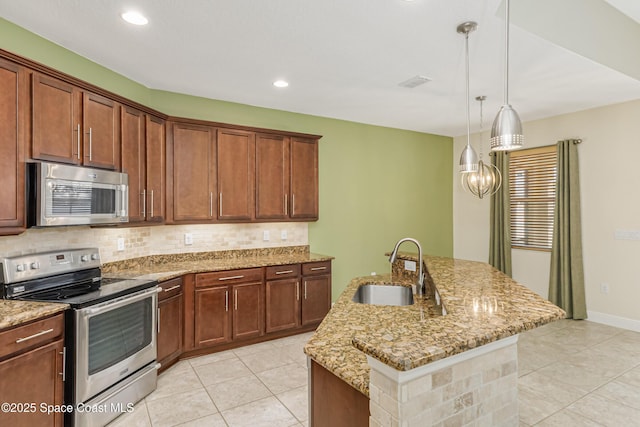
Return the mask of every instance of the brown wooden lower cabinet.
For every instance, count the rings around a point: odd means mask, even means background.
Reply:
[[[63,405],[63,336],[64,324],[62,313],[47,319],[0,332],[0,402],[9,405],[0,412],[0,426],[25,427],[39,426],[48,427],[63,427],[63,412],[47,414],[46,409],[47,405]]]
[[[266,333],[295,328],[300,325],[300,297],[299,278],[286,279],[267,281],[265,286],[266,294]]]
[[[184,320],[183,305],[182,278],[178,278],[159,283],[160,292],[158,298],[158,310],[157,359],[161,366],[161,370],[165,370],[169,366],[177,360],[182,352],[183,332],[183,318]]]
[[[309,412],[310,418],[310,425],[314,427],[369,427],[369,398],[349,385],[316,362],[311,360],[310,382],[309,386],[311,395]]]

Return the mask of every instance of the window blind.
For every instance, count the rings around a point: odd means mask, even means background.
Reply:
[[[551,250],[557,174],[557,157],[555,145],[530,149],[514,151],[509,153],[510,210],[511,216],[511,242],[513,248],[540,250]]]

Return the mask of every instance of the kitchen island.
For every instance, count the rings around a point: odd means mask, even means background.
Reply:
[[[352,297],[361,285],[367,283],[390,283],[389,276],[371,276],[353,279],[305,347],[305,352],[310,359],[310,414],[312,426],[339,425],[343,422],[354,424],[353,420],[372,426],[395,425],[424,426],[448,423],[463,425],[478,420],[483,425],[518,425],[517,388],[517,334],[565,317],[564,311],[485,263],[425,255],[429,288],[435,285],[446,313],[442,316],[434,307],[433,300],[416,296],[416,304],[404,306],[369,305],[353,302]],[[393,266],[397,272],[406,260],[417,261],[417,257],[403,253]],[[362,415],[363,399],[368,404],[369,414]],[[356,403],[350,403],[345,396],[351,396]]]

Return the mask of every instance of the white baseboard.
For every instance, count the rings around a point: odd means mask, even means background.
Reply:
[[[588,311],[588,320],[599,323],[620,328],[626,329],[637,332],[640,332],[640,320],[631,319],[599,312]]]

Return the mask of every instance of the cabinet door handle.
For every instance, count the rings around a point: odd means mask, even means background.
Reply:
[[[238,291],[236,288],[234,291],[234,308],[236,312],[238,308]]]
[[[92,161],[92,129],[90,126],[88,134],[89,136],[89,161]]]
[[[213,217],[213,192],[210,192],[210,217]]]
[[[304,281],[304,298],[306,301],[307,297],[307,281]]]
[[[228,291],[225,291],[225,311],[229,312],[228,311]]]
[[[54,331],[54,330],[55,329],[51,328],[50,329],[41,331],[32,335],[25,337],[20,338],[15,341],[17,343],[21,343],[32,339],[40,336],[45,335]]]
[[[222,277],[217,280],[222,281],[223,281],[235,279],[239,279],[244,278],[244,275],[236,275],[238,276],[234,276]]]
[[[65,346],[60,354],[62,355],[62,371],[63,372],[59,373],[62,377],[62,381],[65,382],[66,380],[66,346]]]
[[[77,127],[77,158],[80,159],[80,145],[81,135],[80,128],[80,124],[78,124]]]
[[[180,288],[181,285],[176,285],[169,288],[165,289],[162,290],[165,292],[169,292],[176,289]]]
[[[328,267],[324,266],[322,267],[313,267],[309,269],[312,271],[317,271],[324,270]]]
[[[160,318],[161,312],[159,306],[157,309],[157,333],[160,333],[160,328],[161,330],[160,323]]]
[[[223,194],[224,193],[220,192],[219,197],[219,217],[222,217],[222,212],[223,198]]]
[[[286,216],[288,215],[288,211],[287,194],[284,194],[284,215]]]
[[[300,300],[299,289],[299,282],[296,282],[296,300],[298,301]]]
[[[293,270],[281,270],[283,271],[278,271],[274,273],[277,275],[293,273]]]
[[[153,218],[154,214],[154,190],[151,190],[150,195],[150,213],[149,218]]]
[[[143,200],[142,206],[142,210],[141,215],[144,219],[146,216],[146,189],[143,189],[142,194],[142,202]]]
[[[292,216],[295,215],[295,194],[292,194],[292,205],[291,214]]]

